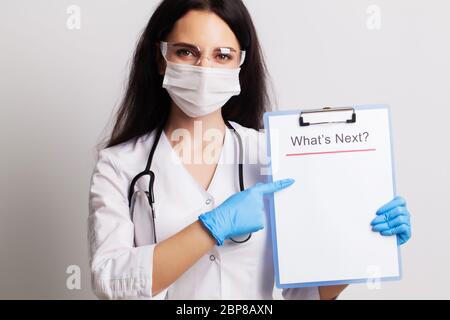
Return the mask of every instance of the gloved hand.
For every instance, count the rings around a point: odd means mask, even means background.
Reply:
[[[398,243],[401,245],[407,242],[411,236],[410,215],[406,207],[406,202],[401,196],[397,196],[377,210],[376,217],[371,223],[373,231],[378,232],[384,236],[389,236],[396,235]]]
[[[263,195],[275,192],[290,186],[295,181],[292,179],[285,179],[267,183],[258,183],[254,186],[241,192],[236,193],[224,201],[221,205],[210,211],[200,215],[199,219],[210,232],[219,246],[223,245],[224,240],[235,237],[258,231],[264,228],[264,206]]]

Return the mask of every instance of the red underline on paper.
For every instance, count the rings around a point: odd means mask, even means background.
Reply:
[[[358,149],[354,150],[344,150],[334,151],[320,152],[302,153],[295,153],[287,154],[285,155],[289,157],[292,156],[303,156],[310,155],[329,154],[344,153],[361,152],[365,152],[376,151],[376,149]]]

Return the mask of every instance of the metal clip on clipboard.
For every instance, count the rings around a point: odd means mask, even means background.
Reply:
[[[300,112],[299,123],[301,127],[320,124],[335,123],[355,123],[356,121],[356,116],[355,109],[352,107],[325,107],[321,109],[308,110]],[[312,123],[304,121],[303,116],[307,114],[319,113],[336,112],[342,112],[345,111],[352,111],[352,114],[351,119],[349,119],[341,121],[334,121],[316,122]]]

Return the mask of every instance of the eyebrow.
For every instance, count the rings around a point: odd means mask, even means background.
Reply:
[[[174,46],[181,47],[188,47],[193,49],[197,49],[197,46],[193,44],[182,42],[177,42],[179,43],[175,43],[171,44]],[[218,47],[214,49],[216,50],[219,49],[229,49],[230,51],[237,52],[237,50],[235,48],[231,47]]]

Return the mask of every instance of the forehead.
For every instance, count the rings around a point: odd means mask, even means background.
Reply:
[[[173,29],[167,38],[167,42],[177,42],[192,43],[204,48],[229,47],[239,49],[239,43],[235,35],[227,23],[214,13],[207,11],[191,10],[184,16],[177,21]]]

